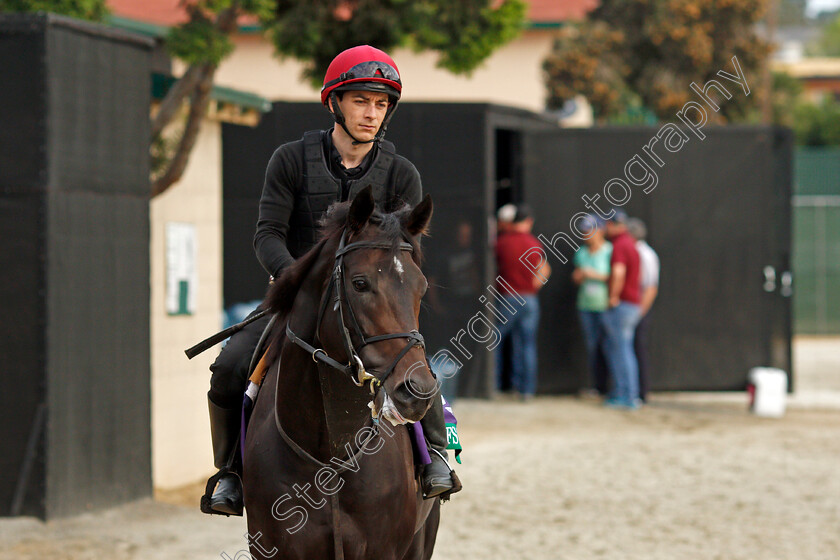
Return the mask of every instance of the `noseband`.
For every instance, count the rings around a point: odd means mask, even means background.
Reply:
[[[378,335],[369,337],[365,335],[358,322],[348,299],[344,275],[343,259],[346,254],[356,249],[391,249],[393,245],[385,242],[363,241],[346,244],[347,228],[342,233],[338,248],[335,254],[335,264],[327,290],[322,297],[316,327],[316,342],[325,311],[333,293],[333,311],[338,311],[338,319],[342,334],[342,341],[349,360],[346,365],[330,357],[325,350],[315,347],[296,336],[287,322],[287,338],[311,355],[314,361],[324,363],[335,369],[348,375],[355,385],[362,387],[367,380],[371,380],[371,393],[388,378],[402,358],[415,346],[425,348],[424,338],[416,329],[408,332]],[[391,364],[379,377],[367,372],[358,352],[365,346],[376,342],[398,338],[408,338],[406,345],[397,355]],[[351,325],[361,343],[357,348],[353,344],[350,331],[346,325],[343,314],[346,307]],[[414,252],[411,243],[402,241],[399,246],[400,250]]]

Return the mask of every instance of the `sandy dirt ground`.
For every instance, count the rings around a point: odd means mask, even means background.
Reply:
[[[538,398],[526,404],[513,401],[458,401],[455,406],[465,450],[459,472],[466,488],[445,506],[434,559],[550,559],[671,560],[682,559],[763,560],[840,560],[840,339],[798,339],[795,348],[797,392],[790,398],[786,415],[780,419],[759,418],[746,411],[746,394],[654,394],[650,405],[637,412],[605,410],[597,401],[572,397]],[[203,516],[195,505],[204,485],[157,492],[156,497],[105,511],[46,523],[27,518],[0,520],[0,558],[72,560],[103,559],[245,559],[244,520]]]

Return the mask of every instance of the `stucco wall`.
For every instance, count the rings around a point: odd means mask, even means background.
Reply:
[[[542,62],[550,51],[553,32],[549,30],[525,31],[519,38],[498,50],[478,69],[469,76],[457,76],[434,66],[437,58],[434,53],[416,53],[407,49],[400,49],[391,53],[398,65],[403,79],[405,101],[433,101],[492,102],[537,111],[544,110],[545,90],[541,75]],[[257,93],[272,100],[311,101],[318,99],[318,91],[300,80],[301,64],[293,59],[280,60],[274,56],[272,45],[257,35],[241,35],[236,38],[236,50],[219,68],[216,79],[217,84]]]
[[[204,124],[183,179],[151,202],[151,253],[152,407],[152,465],[154,486],[165,488],[190,483],[213,472],[206,394],[209,387],[209,365],[218,353],[218,348],[211,349],[189,361],[183,351],[221,328],[222,318],[221,131],[218,123],[205,120]],[[197,277],[195,310],[192,315],[168,315],[165,304],[166,277],[165,228],[168,221],[195,224],[197,252]]]

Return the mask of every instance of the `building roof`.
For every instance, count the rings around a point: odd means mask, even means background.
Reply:
[[[188,17],[181,0],[107,0],[107,4],[112,12],[113,16],[121,20],[126,19],[155,26],[170,27],[187,21]],[[532,27],[552,27],[568,20],[577,20],[583,18],[586,13],[597,6],[599,0],[525,0],[529,5],[527,19]],[[256,19],[248,17],[240,19],[240,27],[251,27],[256,25]]]
[[[180,0],[107,0],[107,4],[114,16],[161,26],[173,26],[188,21],[188,16]]]
[[[594,9],[598,4],[598,0],[527,0],[529,7],[527,18],[530,24],[535,27],[556,25],[569,20],[580,20],[590,11]]]
[[[840,58],[825,58],[815,57],[813,58],[804,58],[794,63],[776,63],[773,65],[774,69],[784,71],[794,77],[802,79],[806,79],[829,78],[836,79],[840,78]]]

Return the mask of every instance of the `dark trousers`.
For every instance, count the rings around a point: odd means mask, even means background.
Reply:
[[[211,380],[211,387],[207,396],[219,407],[228,409],[240,407],[246,387],[249,366],[259,340],[270,319],[269,314],[251,323],[237,333],[230,337],[215,361],[210,367],[212,373]],[[247,316],[250,317],[261,310],[260,306]]]
[[[634,348],[638,364],[639,380],[639,396],[641,400],[646,401],[649,388],[649,376],[648,341],[651,315],[649,311],[640,321],[637,326],[635,331]]]
[[[593,362],[593,379],[594,387],[600,395],[604,396],[608,395],[610,386],[610,374],[604,352],[603,345],[598,345],[596,352],[595,359]]]

